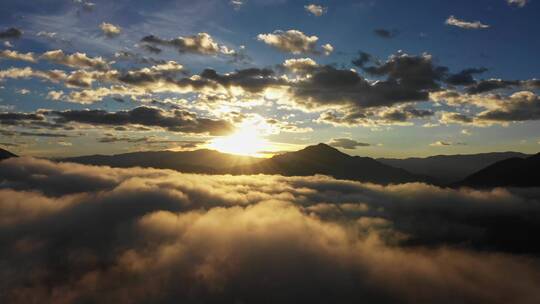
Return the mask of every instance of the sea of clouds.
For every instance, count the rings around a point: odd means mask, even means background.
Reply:
[[[266,176],[230,176],[185,174],[174,171],[136,168],[123,169],[89,166],[23,157],[0,161],[0,303],[389,303],[537,303],[540,298],[540,189],[496,189],[490,190],[448,189],[417,183],[384,186],[335,179],[324,176],[300,177]]]

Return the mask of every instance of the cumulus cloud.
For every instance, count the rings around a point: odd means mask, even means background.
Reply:
[[[121,33],[122,29],[118,26],[110,23],[104,22],[100,24],[100,28],[105,35],[111,38],[117,36]]]
[[[64,65],[75,68],[85,68],[102,69],[100,70],[108,69],[109,65],[102,57],[94,57],[96,58],[89,57],[84,53],[77,52],[72,54],[66,54],[61,50],[54,50],[43,53],[40,57],[40,59],[51,61],[51,62]]]
[[[181,53],[189,53],[205,55],[216,55],[220,54],[225,55],[234,56],[237,52],[224,45],[219,44],[214,40],[210,34],[202,32],[192,36],[180,37],[168,40],[167,39],[163,39],[153,35],[146,36],[141,39],[141,42],[147,43],[152,45],[172,47]]]
[[[507,98],[502,98],[493,105],[487,110],[478,115],[479,120],[504,122],[515,121],[540,120],[540,97],[534,93],[529,91],[521,91],[513,94]]]
[[[286,31],[277,30],[272,33],[260,34],[257,37],[258,40],[263,42],[266,44],[285,52],[296,54],[319,54],[322,52],[317,49],[317,43],[319,39],[317,36],[308,36],[300,31],[291,29]],[[333,51],[333,47],[329,44],[322,45],[322,51],[325,55],[329,55]]]
[[[368,108],[391,106],[395,104],[427,100],[430,92],[440,90],[440,81],[444,80],[448,68],[434,65],[430,54],[425,54],[418,56],[409,55],[404,53],[399,53],[391,56],[386,62],[378,62],[374,65],[368,66],[365,57],[354,61],[367,73],[377,77],[386,77],[376,82],[370,81],[363,77],[356,71],[348,69],[341,69],[331,66],[322,66],[316,69],[311,76],[295,83],[290,89],[291,97],[300,105],[307,108],[323,108],[331,105],[336,106],[349,107],[348,112],[361,112]]]
[[[0,273],[1,301],[10,303],[47,302],[77,303],[83,301],[128,303],[171,302],[249,302],[311,303],[316,302],[443,303],[450,300],[461,303],[533,303],[540,295],[537,287],[540,282],[537,239],[540,219],[536,190],[521,193],[500,189],[489,191],[455,190],[417,184],[383,186],[336,180],[322,176],[302,177],[258,176],[212,176],[185,174],[172,171],[134,168],[120,169],[57,163],[29,158],[15,158],[0,162],[0,243],[0,254],[6,261]]]
[[[430,98],[436,101],[442,101],[453,106],[458,106],[469,105],[480,109],[474,113],[442,112],[441,119],[441,123],[452,123],[471,124],[479,126],[488,126],[494,124],[501,124],[506,125],[511,122],[527,121],[532,120],[540,120],[540,100],[538,95],[530,91],[521,91],[510,94],[512,95],[488,94],[464,94],[454,91],[442,91],[430,94]]]
[[[339,148],[350,149],[352,150],[357,148],[358,147],[365,147],[370,146],[370,144],[361,142],[348,138],[333,138],[329,143],[331,146]]]
[[[316,61],[310,58],[294,58],[290,59],[286,59],[282,66],[289,70],[297,72],[309,72],[313,71],[319,66]]]
[[[4,50],[0,52],[0,58],[3,58],[13,60],[18,60],[30,62],[35,63],[36,59],[34,53],[30,52],[26,53],[20,53],[16,51],[8,50]]]
[[[319,17],[326,13],[327,9],[327,8],[320,5],[312,4],[308,4],[310,5],[305,5],[304,7],[306,11],[315,16]]]
[[[330,44],[327,43],[327,44],[322,45],[321,47],[323,50],[323,54],[327,56],[328,56],[334,51],[334,47]]]
[[[490,27],[489,25],[484,24],[479,21],[477,21],[471,22],[459,19],[451,15],[446,19],[445,24],[465,29],[486,29]]]

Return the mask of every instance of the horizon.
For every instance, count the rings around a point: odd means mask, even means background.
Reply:
[[[301,147],[297,150],[289,150],[277,151],[270,153],[264,153],[256,155],[242,154],[221,151],[211,147],[206,147],[175,150],[175,148],[163,150],[141,150],[125,152],[102,154],[98,153],[92,154],[57,155],[48,157],[44,156],[21,154],[17,156],[44,157],[42,158],[58,159],[87,156],[100,155],[104,155],[109,156],[132,153],[159,152],[191,152],[203,150],[207,150],[229,155],[241,157],[248,157],[261,159],[266,159],[278,155],[302,150],[306,148],[323,144],[333,148],[343,153],[351,156],[370,157],[374,159],[408,159],[421,158],[419,159],[443,156],[472,156],[481,154],[504,153],[522,153],[526,155],[534,155],[540,153],[540,152],[534,153],[525,153],[517,151],[505,150],[507,151],[494,151],[474,153],[441,154],[436,154],[424,156],[389,157],[385,157],[371,156],[359,154],[353,154],[350,150],[332,146],[327,143],[321,142]],[[11,152],[7,147],[0,147],[0,149]]]

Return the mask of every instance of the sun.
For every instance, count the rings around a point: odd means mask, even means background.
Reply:
[[[247,124],[243,126],[236,132],[229,136],[217,138],[212,141],[209,146],[212,148],[224,153],[237,154],[237,155],[254,156],[260,157],[264,155],[265,150],[269,147],[269,143],[261,134],[260,130],[252,125]]]

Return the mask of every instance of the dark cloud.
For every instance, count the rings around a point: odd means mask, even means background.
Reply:
[[[480,74],[485,72],[488,70],[485,68],[468,68],[470,69],[465,69],[458,73],[449,75],[446,79],[445,82],[452,85],[470,85],[475,83],[475,81],[473,77],[474,74]]]
[[[358,67],[363,68],[365,65],[373,60],[373,56],[368,53],[361,51],[359,51],[358,56],[357,58],[352,60],[352,64]]]
[[[3,31],[0,31],[0,39],[17,39],[21,37],[22,35],[22,31],[16,28],[12,28],[14,27],[10,28],[9,28]]]
[[[442,80],[448,71],[448,67],[438,66],[433,63],[431,55],[425,54],[417,56],[414,56],[402,53],[397,54],[392,56],[385,62],[373,66],[363,67],[363,70],[369,74],[375,76],[386,76],[390,82],[398,82],[405,87],[415,90],[437,89],[439,88],[438,81]]]
[[[193,133],[208,133],[212,135],[222,135],[227,134],[233,131],[234,127],[230,122],[222,120],[216,120],[205,118],[200,118],[194,113],[182,110],[174,110],[169,112],[156,108],[142,106],[134,109],[114,112],[109,112],[102,110],[77,110],[55,111],[51,112],[50,115],[56,116],[56,122],[62,124],[71,122],[88,124],[97,126],[102,125],[114,126],[139,125],[149,127],[160,127],[172,132]]]
[[[199,75],[202,77],[216,82],[225,87],[229,88],[233,86],[241,87],[243,89],[249,92],[259,92],[273,85],[286,84],[275,76],[274,71],[270,69],[248,68],[225,74],[218,74],[214,69],[206,69]]]
[[[398,103],[427,100],[428,96],[428,88],[436,86],[434,82],[424,83],[425,79],[416,79],[407,76],[396,79],[392,76],[386,80],[370,83],[356,72],[346,69],[339,69],[329,66],[319,67],[310,77],[296,83],[290,89],[297,102],[309,108],[323,107],[326,105],[333,105],[352,106],[360,109],[383,106],[389,106]]]
[[[150,44],[142,44],[140,47],[144,50],[150,53],[156,54],[160,54],[162,51],[163,50],[159,48]]]
[[[69,137],[71,136],[67,134],[57,133],[37,132],[12,131],[10,130],[0,130],[0,134],[4,136],[12,137],[17,136],[39,137],[63,138]]]
[[[470,94],[476,94],[483,93],[499,89],[505,89],[520,85],[519,81],[510,80],[494,79],[489,79],[487,80],[481,80],[467,87],[466,91]]]
[[[203,141],[198,141],[174,140],[159,138],[154,136],[138,137],[122,136],[118,136],[110,134],[106,134],[106,136],[99,138],[97,142],[104,143],[116,143],[120,142],[136,144],[141,145],[141,144],[153,146],[159,146],[163,145],[175,147],[185,149],[191,149],[196,148],[207,142]]]
[[[396,37],[399,33],[399,31],[395,30],[391,30],[380,28],[378,28],[373,31],[376,36],[383,38],[388,39]]]
[[[422,184],[410,184],[383,186],[336,180],[323,176],[301,177],[261,176],[256,178],[183,174],[174,171],[132,168],[122,169],[56,163],[29,158],[0,161],[0,255],[5,262],[0,273],[1,301],[7,303],[77,303],[86,302],[153,303],[157,302],[210,303],[347,303],[351,302],[388,303],[534,303],[539,296],[540,272],[538,237],[540,218],[537,189],[521,192],[500,189],[485,191],[443,189]]]
[[[365,147],[370,146],[370,144],[361,142],[348,138],[333,138],[328,144],[334,147],[348,149],[355,149],[358,147]]]
[[[20,123],[21,122],[26,122],[43,121],[45,120],[45,116],[43,114],[39,113],[28,113],[6,112],[0,112],[0,124],[9,125],[16,125]]]

